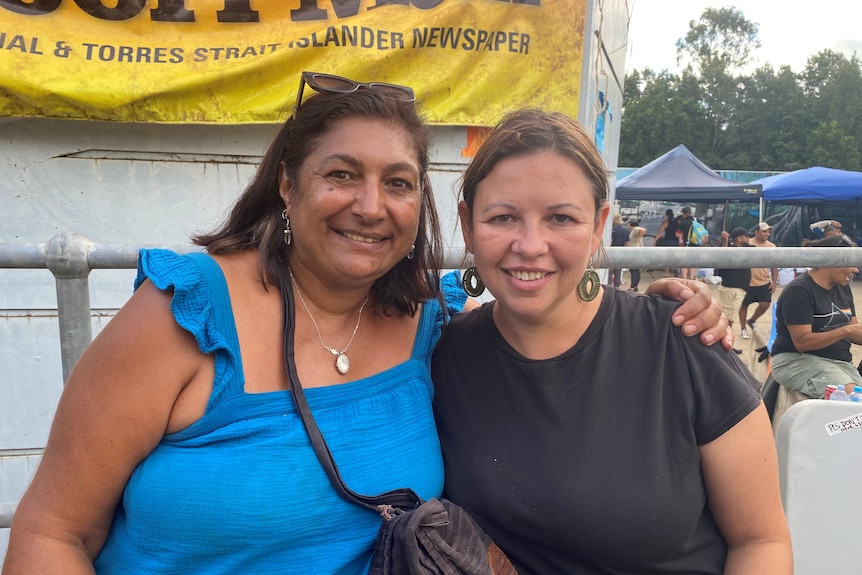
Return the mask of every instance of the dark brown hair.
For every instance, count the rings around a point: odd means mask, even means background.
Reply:
[[[497,163],[512,156],[534,154],[545,151],[552,151],[572,160],[582,169],[592,185],[597,215],[607,202],[608,194],[608,177],[602,158],[589,134],[579,123],[562,113],[550,113],[534,108],[526,108],[508,114],[491,132],[468,167],[462,180],[461,195],[471,213],[478,185],[487,177]]]
[[[211,233],[200,234],[192,238],[197,245],[205,246],[211,254],[259,248],[261,282],[272,283],[280,288],[286,285],[287,254],[290,248],[283,243],[283,222],[281,215],[284,205],[279,193],[279,166],[283,161],[287,177],[295,182],[301,165],[317,146],[321,138],[339,121],[352,118],[370,118],[384,120],[404,129],[412,143],[420,168],[422,196],[414,259],[402,258],[397,265],[374,283],[371,290],[372,299],[386,312],[391,308],[413,316],[422,300],[439,297],[439,270],[442,266],[442,242],[436,209],[428,175],[429,163],[429,130],[412,103],[393,100],[366,88],[347,94],[317,93],[303,102],[298,112],[284,123],[269,146],[252,181],[237,201],[222,225]]]
[[[811,241],[807,246],[814,247],[858,247],[856,243],[851,238],[845,234],[840,235],[834,235]]]

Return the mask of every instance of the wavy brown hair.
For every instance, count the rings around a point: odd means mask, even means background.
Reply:
[[[372,299],[387,314],[391,308],[413,316],[422,300],[439,297],[439,271],[442,266],[442,242],[438,218],[428,175],[430,133],[413,103],[398,101],[364,88],[348,94],[317,93],[304,101],[298,111],[282,125],[266,152],[252,181],[234,205],[223,224],[214,231],[193,236],[193,242],[206,248],[211,253],[225,253],[257,248],[259,252],[261,281],[281,288],[288,285],[286,276],[288,247],[283,243],[283,221],[281,217],[284,205],[279,193],[279,166],[283,161],[287,177],[295,182],[301,165],[319,144],[321,138],[339,121],[354,118],[381,119],[401,128],[406,132],[418,159],[422,196],[414,259],[402,258],[397,265],[375,281],[371,290]]]

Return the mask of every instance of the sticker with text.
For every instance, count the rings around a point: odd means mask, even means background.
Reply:
[[[833,436],[837,434],[853,430],[862,427],[862,413],[852,415],[826,424],[825,427],[828,436]]]

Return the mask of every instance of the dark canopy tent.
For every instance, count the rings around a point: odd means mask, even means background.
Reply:
[[[665,201],[683,203],[723,203],[729,201],[741,201],[758,202],[761,196],[761,185],[736,182],[721,177],[699,160],[684,145],[680,145],[616,183],[616,200],[623,200]]]

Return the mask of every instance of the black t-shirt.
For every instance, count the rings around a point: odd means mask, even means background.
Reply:
[[[743,269],[716,269],[714,273],[722,278],[721,286],[731,288],[738,288],[746,290],[749,286],[751,276],[750,269],[745,268]]]
[[[466,509],[512,560],[521,575],[616,573],[723,573],[727,548],[708,507],[697,448],[719,437],[759,405],[758,384],[738,359],[718,346],[703,347],[696,338],[685,338],[670,320],[678,304],[655,297],[635,297],[606,286],[600,310],[581,340],[566,353],[548,360],[529,360],[510,347],[492,321],[492,302],[471,313],[457,315],[447,327],[431,363],[435,387],[434,407],[445,464],[445,496]]]
[[[682,233],[683,241],[687,247],[689,244],[689,234],[692,223],[695,219],[691,216],[683,216],[678,221],[678,228]]]
[[[714,274],[722,278],[721,286],[733,288],[739,288],[747,290],[750,284],[751,276],[751,270],[748,268],[740,268],[738,269],[730,268],[728,269],[715,269]],[[746,246],[750,248],[755,246]]]
[[[806,272],[794,280],[784,288],[778,300],[776,310],[776,336],[771,349],[772,354],[798,351],[794,345],[787,325],[811,325],[812,332],[825,332],[850,323],[851,318],[855,316],[855,306],[850,286],[837,285],[827,290],[818,285]],[[845,338],[824,348],[804,352],[822,357],[849,362],[853,361],[850,350],[851,342],[849,338]]]
[[[678,229],[678,223],[676,218],[669,219],[666,227],[664,231],[664,235],[663,239],[677,241],[676,233]]]

